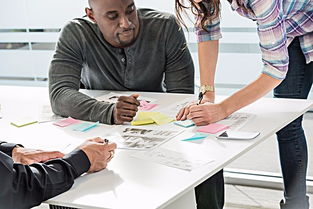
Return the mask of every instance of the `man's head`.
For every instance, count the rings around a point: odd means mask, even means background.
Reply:
[[[88,17],[97,24],[99,28],[102,33],[105,40],[115,47],[122,48],[129,46],[135,41],[138,35],[139,31],[139,21],[135,5],[133,0],[89,0],[89,4],[90,8],[86,8],[85,10]]]

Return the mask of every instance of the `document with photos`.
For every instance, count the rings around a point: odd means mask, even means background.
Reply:
[[[214,160],[207,158],[195,158],[191,156],[171,150],[168,149],[158,148],[151,151],[142,152],[138,152],[132,155],[133,157],[145,160],[150,161],[172,167],[188,171],[191,171],[202,166],[206,164],[214,161]]]
[[[235,112],[226,118],[218,122],[220,124],[221,124],[231,127],[228,129],[233,130],[238,130],[243,127],[246,123],[254,117],[254,114],[239,112]]]
[[[118,131],[112,133],[114,134],[109,135],[105,135],[104,137],[113,142],[117,143],[117,147],[123,149],[133,149],[142,150],[154,148],[159,145],[165,142],[171,138],[179,134],[181,131],[168,130],[153,128],[142,128],[130,127],[126,127]]]
[[[107,102],[112,103],[116,103],[119,97],[122,96],[129,96],[132,94],[124,94],[111,92],[109,93],[95,98],[99,101]],[[139,102],[144,100],[145,102],[150,103],[156,101],[156,99],[142,96],[140,96],[139,95],[138,100]],[[140,93],[138,94],[140,95]]]

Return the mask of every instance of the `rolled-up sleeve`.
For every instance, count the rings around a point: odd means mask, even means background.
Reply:
[[[251,7],[255,14],[258,27],[258,34],[260,42],[260,46],[262,54],[262,60],[264,65],[262,73],[266,74],[276,79],[283,80],[286,76],[288,70],[289,60],[287,45],[287,38],[286,34],[285,21],[283,17],[283,9],[279,1],[263,0],[256,0],[251,3]]]
[[[197,21],[195,29],[196,34],[198,43],[199,42],[203,42],[213,40],[217,40],[221,38],[222,38],[222,36],[220,26],[220,18],[215,18],[211,23],[206,25],[205,27],[206,31],[202,28],[201,27],[199,21]]]

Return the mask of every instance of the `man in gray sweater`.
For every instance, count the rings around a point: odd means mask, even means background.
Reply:
[[[131,121],[136,114],[139,104],[136,94],[128,97],[120,97],[118,102],[114,104],[98,101],[78,91],[81,83],[88,89],[128,91],[140,91],[186,93],[194,93],[194,68],[190,53],[186,45],[185,37],[174,16],[169,14],[160,12],[150,9],[136,9],[135,5],[133,0],[89,0],[89,8],[85,9],[87,16],[82,18],[77,18],[69,22],[62,30],[49,71],[49,89],[52,108],[55,113],[64,116],[69,116],[83,120],[98,121],[108,124],[120,124],[126,121]]]

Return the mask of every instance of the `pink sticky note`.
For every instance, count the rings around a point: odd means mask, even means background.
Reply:
[[[142,100],[140,102],[139,110],[146,111],[146,110],[150,110],[156,106],[157,106],[157,104],[153,104],[146,102],[148,101]]]
[[[214,124],[210,124],[201,128],[197,130],[197,132],[201,132],[214,134],[221,131],[229,128],[229,126],[225,126],[227,125],[212,123]]]
[[[57,122],[53,123],[54,125],[62,127],[65,127],[79,122],[79,121],[70,117],[68,118],[67,118],[63,120],[61,120]]]

